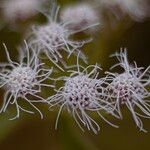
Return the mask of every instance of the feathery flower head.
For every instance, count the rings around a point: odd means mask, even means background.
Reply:
[[[105,100],[105,96],[104,87],[102,86],[103,82],[103,79],[98,79],[99,72],[100,68],[96,65],[91,65],[86,68],[85,69],[82,65],[81,67],[77,61],[77,71],[72,70],[68,71],[71,72],[70,76],[68,77],[64,77],[61,79],[65,82],[64,85],[57,90],[55,95],[49,97],[48,99],[51,106],[52,107],[59,104],[60,106],[59,112],[57,118],[55,127],[57,128],[57,126],[60,114],[64,106],[65,107],[69,110],[68,111],[74,118],[79,127],[84,131],[81,124],[82,124],[89,129],[87,130],[91,130],[95,133],[97,133],[100,129],[99,125],[96,122],[88,113],[91,112],[95,112],[103,119],[112,126],[117,127],[105,119],[99,111],[99,110],[103,110],[107,112],[108,113],[112,113],[113,108],[112,107],[110,103],[109,103]],[[91,69],[91,71],[90,72],[87,70]]]
[[[68,33],[66,29],[62,26],[59,24],[55,22],[53,22],[49,24],[44,26],[41,26],[38,31],[37,38],[40,41],[40,38],[42,42],[42,40],[46,40],[44,41],[48,43],[46,44],[50,44],[53,51],[53,49],[58,49],[62,47],[63,45],[64,47],[64,40],[68,38]],[[41,46],[43,46],[42,44]]]
[[[9,104],[15,104],[17,109],[17,115],[13,118],[12,119],[18,118],[19,116],[20,110],[30,113],[34,113],[33,112],[25,109],[21,106],[20,106],[18,102],[18,98],[22,98],[23,99],[27,102],[40,113],[42,119],[44,117],[43,116],[41,112],[33,103],[40,102],[46,102],[46,100],[40,96],[38,95],[41,91],[41,86],[46,86],[51,87],[52,85],[42,83],[47,79],[48,79],[52,71],[52,69],[44,69],[43,66],[44,64],[40,62],[36,53],[32,51],[31,52],[29,51],[27,43],[25,41],[26,47],[26,48],[21,51],[20,59],[20,63],[12,61],[9,55],[7,48],[4,43],[4,47],[7,55],[8,62],[10,63],[0,64],[1,71],[0,76],[0,88],[4,87],[5,91],[4,100],[3,105],[0,112],[5,112]],[[28,96],[33,96],[35,100],[32,100],[28,99]],[[23,60],[26,59],[26,62]]]
[[[22,94],[26,94],[27,91],[28,93],[28,88],[30,92],[30,86],[32,89],[32,83],[34,82],[38,82],[35,80],[36,72],[29,67],[25,67],[21,66],[15,68],[14,68],[7,77],[9,80],[9,81],[6,85],[7,89],[11,91],[11,93],[15,93],[14,94],[17,92],[22,95]]]
[[[68,27],[73,30],[76,30],[89,29],[89,31],[93,31],[98,27],[96,27],[99,23],[99,19],[98,12],[96,10],[91,4],[87,3],[82,3],[78,4],[79,3],[75,4],[74,4],[66,6],[61,12],[60,16],[62,21],[64,22],[68,22]]]
[[[41,2],[38,0],[6,0],[3,5],[3,13],[4,15],[7,19],[12,21],[17,20],[25,20],[31,17],[37,13],[37,10],[40,6]]]
[[[120,106],[123,104],[127,106],[127,107],[131,112],[133,116],[134,120],[136,124],[140,129],[144,131],[143,126],[143,124],[140,118],[141,117],[149,118],[150,116],[150,106],[148,100],[146,100],[150,95],[150,94],[146,88],[149,84],[150,86],[150,77],[149,73],[150,69],[150,65],[144,72],[144,68],[140,67],[140,69],[135,62],[134,65],[130,65],[127,58],[127,54],[126,50],[124,51],[119,52],[121,53],[116,53],[115,57],[116,55],[117,59],[118,57],[119,63],[112,67],[121,66],[124,70],[124,72],[120,74],[114,73],[109,73],[108,71],[108,78],[107,76],[108,81],[111,81],[108,86],[107,88],[108,88],[111,100],[114,99],[115,103],[115,107],[118,111],[120,115],[121,119],[122,117]],[[138,111],[136,111],[138,107],[142,112],[140,115]],[[143,116],[142,114],[143,112]]]
[[[78,108],[82,107],[84,109],[93,108],[97,108],[97,104],[96,102],[91,100],[90,97],[96,98],[100,97],[99,96],[96,86],[97,86],[97,79],[92,79],[87,76],[83,75],[77,75],[79,76],[71,77],[67,78],[66,81],[64,88],[64,96],[65,96],[68,103],[72,108]]]
[[[52,57],[52,55],[57,62],[57,54],[60,57],[62,57],[61,54],[59,54],[60,49],[64,48],[65,44],[67,41],[69,34],[65,27],[60,24],[56,22],[51,22],[49,24],[37,27],[35,26],[33,29],[33,33],[35,37],[36,38],[31,41],[31,45],[38,45],[38,49],[41,50],[43,50]],[[66,50],[72,51],[69,48]]]
[[[40,52],[44,52],[47,56],[56,66],[62,70],[63,70],[58,63],[60,62],[61,63],[65,66],[65,60],[63,60],[63,56],[62,53],[65,52],[67,53],[68,57],[69,58],[71,54],[77,54],[77,51],[78,53],[80,47],[81,47],[86,43],[91,41],[91,39],[89,39],[82,41],[75,41],[70,39],[70,36],[79,31],[72,32],[72,31],[67,29],[66,24],[58,21],[58,17],[59,7],[53,6],[50,14],[47,13],[47,11],[44,15],[48,18],[48,23],[45,25],[33,26],[31,35],[28,40],[30,44],[33,48],[36,47],[38,47],[38,49]],[[86,61],[86,58],[83,53],[81,56],[84,61]]]

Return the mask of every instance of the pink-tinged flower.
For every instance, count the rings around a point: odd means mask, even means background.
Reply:
[[[77,54],[77,52],[81,50],[78,49],[80,48],[86,43],[91,41],[91,39],[89,39],[81,41],[75,41],[70,39],[70,36],[74,34],[79,31],[71,31],[66,27],[67,23],[63,23],[58,21],[58,17],[59,7],[57,6],[58,7],[53,6],[50,14],[46,13],[43,14],[48,18],[48,23],[44,25],[37,25],[33,26],[31,36],[29,36],[28,40],[30,45],[34,48],[38,48],[39,51],[45,53],[48,58],[60,69],[63,70],[61,66],[62,64],[64,67],[68,67],[66,66],[66,62],[64,59],[63,54],[66,53],[67,53],[68,59],[71,55],[72,54]],[[86,57],[82,53],[81,58],[85,61],[86,61]],[[59,64],[60,62],[61,64],[61,65]]]
[[[14,104],[16,107],[17,111],[17,115],[13,118],[11,120],[19,117],[20,115],[20,110],[21,110],[28,113],[34,113],[33,111],[27,110],[19,104],[21,100],[23,100],[30,104],[34,109],[38,111],[42,119],[44,117],[43,116],[41,112],[34,104],[35,103],[41,102],[45,102],[47,101],[38,94],[42,92],[41,91],[42,86],[52,87],[53,86],[45,83],[44,82],[45,80],[49,78],[50,74],[52,73],[52,69],[44,69],[43,66],[44,64],[40,62],[37,55],[34,51],[30,51],[25,41],[26,48],[21,50],[20,57],[20,63],[12,61],[9,55],[9,53],[5,44],[4,45],[5,50],[7,55],[8,63],[0,64],[1,71],[0,74],[0,88],[4,88],[5,91],[3,105],[0,112],[5,112],[10,104]]]
[[[112,67],[120,66],[124,70],[122,74],[108,72],[107,80],[109,80],[107,90],[108,88],[110,98],[115,104],[115,109],[117,109],[121,118],[122,118],[121,107],[122,105],[126,105],[127,107],[130,111],[136,124],[140,129],[140,130],[145,131],[143,128],[143,124],[140,118],[140,117],[149,118],[150,118],[150,106],[148,98],[149,98],[150,94],[146,87],[150,84],[150,65],[145,71],[143,67],[137,67],[137,63],[136,65],[135,61],[133,65],[129,64],[127,57],[127,53],[125,49],[124,51],[121,51],[115,55],[118,59],[119,63]],[[142,113],[141,113],[137,110],[141,110]]]
[[[40,0],[5,0],[4,4],[3,2],[2,4],[2,8],[3,6],[2,12],[5,18],[8,20],[13,22],[17,20],[25,20],[35,15],[36,14],[37,14],[39,7],[40,9],[40,4],[41,4]]]
[[[87,31],[84,29],[88,29],[90,31],[96,31],[97,27],[98,24],[99,26],[99,17],[98,12],[94,6],[93,6],[89,3],[79,3],[75,4],[69,5],[63,8],[61,12],[60,17],[63,22],[68,22],[68,27],[72,30],[82,30]]]
[[[58,121],[62,110],[63,110],[64,106],[73,117],[80,128],[84,131],[82,125],[88,128],[88,130],[92,130],[95,134],[96,133],[101,129],[97,123],[90,115],[91,112],[95,112],[103,119],[112,126],[117,127],[104,118],[104,117],[100,112],[100,110],[104,110],[104,111],[113,115],[114,115],[112,111],[114,109],[110,103],[105,100],[106,95],[105,94],[105,88],[101,85],[103,85],[104,79],[98,79],[100,68],[96,65],[91,65],[85,68],[77,63],[77,72],[76,70],[72,70],[68,71],[72,73],[69,75],[71,76],[59,78],[64,82],[64,85],[57,90],[55,95],[49,97],[48,99],[51,106],[52,107],[56,105],[60,106],[60,107],[56,121],[55,127],[57,128]]]

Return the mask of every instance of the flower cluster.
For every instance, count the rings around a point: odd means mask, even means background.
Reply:
[[[86,43],[92,40],[88,38],[81,41],[77,41],[71,36],[86,30],[86,29],[93,30],[94,27],[99,24],[99,17],[96,10],[91,5],[87,4],[69,6],[60,12],[60,19],[59,16],[59,8],[55,3],[51,3],[52,7],[50,13],[41,10],[42,14],[45,15],[48,21],[43,25],[33,25],[24,42],[24,46],[19,49],[19,57],[17,61],[13,61],[5,44],[3,43],[8,62],[4,63],[0,63],[0,89],[4,89],[4,96],[3,103],[1,107],[0,113],[5,113],[10,105],[15,105],[17,113],[15,117],[10,120],[19,118],[21,110],[22,111],[33,114],[34,110],[27,110],[25,103],[26,103],[33,107],[40,115],[43,119],[43,114],[40,109],[36,105],[36,103],[42,103],[47,104],[50,108],[58,105],[59,109],[55,126],[57,128],[60,115],[65,108],[74,119],[79,127],[84,131],[84,127],[96,134],[100,129],[100,127],[93,115],[97,116],[113,127],[118,127],[106,119],[107,115],[113,116],[118,119],[123,119],[122,110],[122,106],[127,106],[137,126],[141,130],[145,132],[141,118],[150,118],[150,99],[149,101],[150,94],[148,88],[150,85],[150,65],[146,70],[142,67],[138,67],[136,63],[130,64],[127,57],[127,50],[122,50],[114,55],[120,61],[110,69],[113,69],[119,67],[123,70],[121,73],[113,72],[107,72],[101,75],[102,70],[97,63],[94,65],[89,65],[86,60],[86,56],[82,53],[81,49]],[[74,53],[77,59],[76,65],[69,66],[66,61],[73,55]],[[46,92],[47,97],[44,97],[43,91],[44,87],[48,88],[48,91],[52,90],[54,94]],[[50,75],[57,72],[66,74],[57,78]],[[52,63],[49,68],[44,58],[49,59]],[[28,8],[25,13],[30,13],[30,7],[33,7],[29,3],[26,7]],[[86,67],[79,63],[80,59],[84,64],[86,61]],[[17,6],[21,7],[21,0]],[[59,87],[56,86],[59,81],[62,85],[58,84]],[[51,80],[53,80],[54,84],[51,84]],[[23,15],[28,16],[28,14],[24,14]]]

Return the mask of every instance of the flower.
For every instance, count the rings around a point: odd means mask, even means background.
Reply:
[[[40,6],[41,2],[38,0],[12,0],[14,1],[10,0],[6,0],[3,4],[3,14],[6,19],[7,17],[7,20],[15,21],[18,20],[25,20],[35,15],[38,11],[37,11]]]
[[[9,104],[15,104],[17,111],[17,115],[13,118],[11,120],[19,117],[20,115],[20,110],[21,110],[28,113],[34,113],[31,111],[27,110],[21,106],[19,104],[20,99],[18,98],[21,98],[31,105],[34,109],[38,111],[42,119],[44,117],[43,116],[41,112],[33,103],[44,102],[45,104],[46,100],[37,94],[41,92],[41,87],[44,86],[51,87],[53,86],[42,82],[44,82],[47,78],[48,79],[50,74],[52,73],[52,69],[44,69],[43,67],[44,63],[40,63],[38,56],[34,51],[30,51],[26,42],[25,43],[26,47],[25,49],[23,48],[20,54],[20,63],[12,61],[9,55],[9,53],[5,44],[3,44],[7,55],[8,63],[1,64],[0,83],[0,88],[4,87],[5,91],[4,100],[3,105],[0,112],[5,112]],[[32,100],[27,97],[35,97]],[[26,58],[26,63],[25,61]]]
[[[91,130],[95,133],[97,133],[100,129],[100,128],[96,121],[91,117],[90,118],[89,112],[97,112],[98,115],[108,123],[113,126],[117,127],[105,119],[101,113],[100,114],[100,110],[104,110],[105,112],[110,113],[113,115],[112,112],[113,109],[110,103],[108,103],[105,99],[105,89],[102,85],[104,81],[103,80],[105,79],[98,79],[99,72],[98,71],[102,69],[100,68],[99,68],[97,64],[95,65],[91,65],[85,68],[84,67],[79,65],[78,60],[77,63],[77,71],[72,70],[68,71],[71,72],[70,76],[68,77],[62,77],[64,78],[60,79],[64,81],[64,85],[57,90],[55,95],[49,97],[48,100],[51,106],[52,107],[59,104],[60,108],[57,117],[56,121],[55,128],[57,128],[58,121],[63,107],[66,107],[68,111],[73,117],[80,128],[84,131],[83,127],[82,129],[82,125],[83,125],[89,129],[87,130]],[[89,68],[92,71],[88,72]]]
[[[147,18],[149,8],[146,1],[140,0],[110,0],[112,1],[108,0],[100,0],[102,6],[105,6],[111,9],[109,10],[112,10],[112,7],[114,11],[117,16],[120,16],[120,12],[118,12],[116,11],[116,7],[120,9],[121,10],[123,14],[127,14],[134,20],[139,21],[145,18],[146,16]]]
[[[99,18],[97,10],[90,4],[88,3],[82,3],[78,4],[79,3],[72,5],[70,5],[66,6],[61,12],[60,17],[63,22],[68,22],[68,27],[72,30],[81,30],[90,29],[88,30],[93,31],[98,27],[96,27],[99,23]]]
[[[61,63],[63,66],[67,67],[67,66],[63,57],[62,53],[65,52],[67,53],[68,57],[69,58],[72,53],[76,55],[79,50],[79,48],[83,46],[86,43],[91,41],[91,39],[89,39],[82,41],[75,41],[70,39],[70,37],[71,35],[77,33],[71,31],[66,28],[66,23],[64,23],[57,21],[58,19],[58,15],[59,7],[57,6],[58,7],[53,6],[50,14],[47,13],[47,12],[43,14],[48,18],[48,23],[45,25],[37,25],[33,26],[31,36],[29,36],[28,40],[30,45],[34,48],[34,47],[38,47],[38,48],[40,52],[44,52],[49,59],[60,69],[64,72],[63,68],[57,63]],[[86,61],[86,57],[82,53],[81,58],[85,61]]]
[[[143,128],[143,124],[140,118],[141,117],[149,118],[150,116],[150,105],[149,103],[150,101],[146,100],[150,95],[149,91],[145,88],[149,85],[150,85],[150,77],[149,73],[150,65],[145,71],[143,67],[137,67],[137,65],[135,62],[134,65],[129,64],[127,57],[127,52],[126,50],[122,51],[121,49],[120,53],[117,53],[114,55],[118,58],[119,62],[119,63],[112,67],[120,66],[124,70],[123,73],[120,74],[116,73],[109,73],[108,71],[108,75],[107,80],[109,81],[107,89],[108,89],[111,101],[113,101],[115,104],[115,109],[117,109],[121,118],[122,118],[121,108],[120,107],[125,104],[132,114],[134,120],[136,124],[140,129],[140,130],[145,131]],[[136,110],[138,109],[142,111],[142,113],[140,113]]]

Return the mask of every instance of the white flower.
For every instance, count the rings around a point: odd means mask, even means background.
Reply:
[[[31,46],[36,48],[37,46],[40,52],[44,52],[47,56],[59,69],[63,70],[58,63],[60,63],[66,67],[65,61],[63,57],[63,52],[66,52],[69,58],[72,53],[76,55],[79,50],[79,48],[83,46],[86,43],[92,40],[90,39],[82,41],[75,41],[70,39],[70,36],[75,33],[67,29],[65,23],[59,22],[57,21],[59,8],[58,6],[55,10],[55,6],[54,8],[53,6],[50,14],[46,13],[44,14],[48,19],[48,23],[45,25],[33,26],[31,35],[28,40]],[[81,56],[84,61],[86,61],[86,58],[83,53]]]
[[[26,20],[26,19],[31,17],[37,13],[41,3],[39,0],[6,0],[3,4],[3,13],[5,18],[7,18],[7,20],[12,20],[10,21],[19,20],[17,19],[22,20]]]
[[[70,76],[68,77],[64,77],[59,80],[64,80],[64,85],[57,90],[55,95],[49,97],[48,99],[52,107],[56,105],[59,105],[60,107],[56,121],[55,128],[57,128],[58,121],[63,107],[66,107],[68,111],[74,118],[79,127],[84,131],[82,127],[82,125],[83,125],[89,129],[87,130],[91,130],[95,133],[97,133],[100,129],[99,125],[96,122],[89,114],[91,112],[95,112],[103,119],[112,126],[117,127],[105,119],[101,113],[100,114],[100,110],[103,110],[113,115],[112,112],[113,109],[110,103],[108,103],[105,99],[105,89],[102,85],[104,81],[102,80],[104,79],[97,79],[99,74],[99,72],[98,72],[100,68],[96,65],[91,65],[86,68],[85,68],[77,63],[77,71],[72,70],[68,71],[71,72]],[[88,72],[89,68],[92,71]]]
[[[119,61],[119,64],[117,64],[114,66],[112,67],[121,66],[124,70],[124,72],[120,74],[116,73],[108,73],[108,75],[107,80],[112,82],[108,85],[108,88],[111,100],[113,100],[115,103],[115,109],[117,109],[119,113],[121,118],[122,118],[121,108],[121,105],[126,105],[127,107],[131,112],[134,120],[136,124],[140,129],[141,130],[145,131],[143,128],[143,124],[140,118],[141,117],[149,118],[150,116],[150,107],[149,100],[147,100],[150,95],[149,91],[145,88],[149,85],[150,85],[150,75],[149,73],[150,69],[150,65],[144,72],[144,68],[142,67],[139,68],[135,62],[134,65],[130,65],[128,62],[126,50],[124,51],[122,51],[118,54],[117,52],[116,55]],[[143,112],[141,113],[140,114],[138,110],[137,112],[137,108]]]
[[[79,30],[88,29],[92,31],[93,31],[98,27],[96,27],[99,23],[99,16],[97,11],[96,8],[95,8],[89,3],[78,3],[73,5],[69,5],[67,6],[63,9],[62,10],[60,16],[62,21],[64,22],[68,22],[68,27],[73,30]]]
[[[118,15],[119,17],[120,13],[119,12],[115,12],[117,10],[116,7],[117,7],[121,10],[123,14],[127,14],[133,19],[139,21],[137,20],[141,20],[145,18],[146,16],[147,18],[148,12],[148,8],[149,10],[148,3],[147,5],[146,1],[142,0],[100,0],[102,7],[103,5],[106,6],[112,10]]]
[[[53,86],[42,82],[44,82],[47,78],[48,79],[52,71],[52,69],[44,69],[43,66],[44,64],[39,61],[37,54],[32,51],[29,51],[27,44],[25,49],[22,49],[22,52],[20,56],[20,63],[12,61],[9,55],[9,53],[5,45],[4,43],[4,45],[9,63],[0,64],[1,71],[0,74],[0,88],[4,87],[5,91],[4,100],[3,105],[0,112],[5,112],[9,104],[15,104],[17,111],[17,115],[13,118],[12,119],[18,118],[20,114],[20,110],[30,113],[34,113],[34,112],[27,110],[21,106],[19,104],[20,100],[22,99],[29,103],[32,107],[38,111],[42,119],[44,117],[43,116],[41,112],[33,103],[40,102],[46,102],[46,100],[40,96],[38,95],[41,91],[41,87],[44,86],[52,87]],[[27,97],[35,97],[32,100]],[[24,61],[26,58],[26,62]]]

